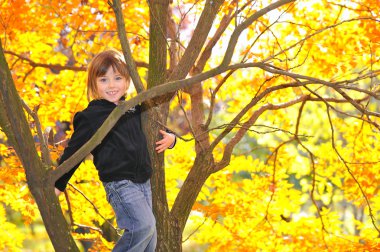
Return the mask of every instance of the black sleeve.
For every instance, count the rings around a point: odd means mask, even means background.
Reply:
[[[93,134],[92,129],[87,119],[80,111],[74,117],[73,126],[74,124],[74,131],[72,136],[59,161],[59,165],[69,158],[87,142],[91,138]],[[71,170],[58,179],[55,183],[55,187],[61,191],[64,191],[66,187],[68,182],[76,170],[79,166],[81,162],[80,162],[71,169]]]
[[[170,130],[166,128],[165,130],[166,132],[171,134],[174,135],[175,139],[173,144],[167,148],[170,149],[171,149],[175,147],[177,140],[176,134]]]

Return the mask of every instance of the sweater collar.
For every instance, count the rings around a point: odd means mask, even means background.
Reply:
[[[98,105],[107,106],[116,107],[117,105],[112,102],[109,101],[105,99],[95,99],[91,101],[90,101],[89,105]],[[119,101],[123,101],[125,100],[125,96],[122,96]]]

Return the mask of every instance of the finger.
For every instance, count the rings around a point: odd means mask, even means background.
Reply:
[[[161,152],[167,149],[170,145],[170,141],[169,141],[165,140],[167,141],[162,141],[162,143],[158,144],[157,143],[156,150]]]
[[[170,143],[174,141],[174,137],[173,140],[169,134],[167,135],[166,135],[163,137],[164,138],[156,142],[156,144],[169,144],[168,147],[170,144]]]
[[[165,143],[165,139],[162,139],[158,141],[157,140],[156,145],[164,144]]]
[[[56,196],[58,196],[62,193],[59,189],[55,188],[55,192]]]
[[[166,131],[160,130],[158,131],[164,136],[168,134]]]
[[[164,151],[166,149],[164,148],[159,147],[157,148],[156,149],[157,153],[160,153]]]

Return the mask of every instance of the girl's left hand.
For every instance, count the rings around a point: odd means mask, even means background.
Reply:
[[[158,131],[162,134],[163,137],[164,138],[159,141],[156,142],[157,147],[156,148],[157,153],[161,153],[173,144],[175,140],[175,135],[162,130]]]

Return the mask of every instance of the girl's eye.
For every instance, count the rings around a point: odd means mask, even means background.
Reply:
[[[122,80],[122,77],[121,76],[117,76],[116,79],[117,80]]]
[[[108,80],[105,78],[99,78],[99,80],[98,78],[99,82],[106,82]]]

